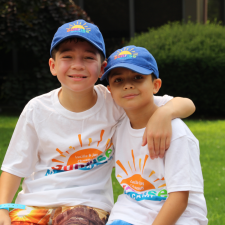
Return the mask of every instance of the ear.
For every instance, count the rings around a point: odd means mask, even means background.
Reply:
[[[153,82],[153,94],[156,94],[159,90],[161,87],[162,82],[161,79],[157,78],[159,79],[155,79]]]
[[[49,64],[50,70],[53,76],[57,76],[55,65],[55,60],[52,58],[49,59]]]
[[[107,85],[107,89],[108,89],[110,93],[111,91],[111,90],[109,85]]]
[[[101,70],[99,76],[100,79],[104,73],[104,70],[107,65],[107,62],[105,61],[103,61],[101,66]]]

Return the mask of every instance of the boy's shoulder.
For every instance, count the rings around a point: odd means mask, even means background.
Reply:
[[[193,141],[198,143],[198,142],[197,138],[196,138],[188,127],[181,119],[177,118],[172,120],[172,133],[171,142],[177,139],[185,136],[186,137],[189,139],[193,140]]]
[[[29,111],[37,110],[36,111],[38,112],[40,110],[47,109],[51,108],[54,104],[54,97],[57,96],[60,89],[60,88],[56,89],[55,89],[49,92],[35,97],[28,102],[24,109],[22,113],[22,115]]]

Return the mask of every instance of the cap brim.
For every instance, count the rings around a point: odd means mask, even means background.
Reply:
[[[104,57],[106,57],[104,52],[103,49],[102,49],[92,41],[86,37],[83,36],[79,34],[71,34],[73,35],[69,35],[61,39],[51,47],[50,55],[52,55],[52,51],[55,47],[56,46],[62,42],[63,41],[70,38],[78,37],[84,39],[92,44],[99,50],[103,53]]]
[[[153,73],[155,71],[148,69],[132,64],[126,63],[119,63],[109,68],[103,75],[100,79],[100,80],[104,80],[105,78],[109,83],[108,78],[108,76],[111,70],[117,68],[126,68],[131,70],[140,74],[147,75],[149,75]]]

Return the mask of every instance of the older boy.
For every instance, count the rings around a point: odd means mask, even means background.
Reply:
[[[109,83],[108,89],[109,89],[115,102],[125,110],[127,116],[123,120],[117,128],[113,142],[116,150],[115,154],[116,166],[116,176],[119,182],[124,189],[124,194],[120,195],[112,210],[108,224],[113,225],[151,225],[182,225],[203,225],[207,224],[207,220],[206,216],[207,212],[205,200],[203,193],[203,181],[201,168],[199,158],[199,145],[198,141],[187,127],[179,118],[172,121],[172,135],[171,144],[168,150],[165,154],[165,158],[150,159],[148,149],[141,146],[142,138],[143,133],[149,119],[158,108],[154,102],[153,94],[157,93],[161,86],[157,64],[153,56],[144,48],[133,46],[128,46],[115,52],[109,57],[107,66],[101,79],[107,79]]]
[[[94,25],[81,20],[77,20],[63,25],[58,30],[53,38],[51,48],[51,57],[49,61],[50,70],[53,76],[57,76],[62,88],[57,89],[33,99],[26,105],[19,119],[6,154],[2,167],[3,172],[1,177],[0,198],[0,204],[10,203],[18,188],[22,177],[25,177],[23,184],[23,191],[18,194],[16,203],[26,205],[25,209],[16,209],[10,212],[6,210],[8,206],[0,205],[0,225],[19,224],[99,224],[104,224],[113,205],[113,195],[111,181],[111,172],[113,165],[113,151],[111,139],[117,123],[124,115],[124,110],[116,105],[105,87],[101,85],[93,86],[102,74],[106,65],[105,56],[105,48],[103,38],[98,28]],[[173,107],[169,113],[165,110],[164,114],[168,116],[172,112],[178,110]],[[162,102],[168,101],[168,97],[157,100]],[[182,114],[177,116],[186,115],[186,110]],[[187,105],[185,99],[183,105]]]

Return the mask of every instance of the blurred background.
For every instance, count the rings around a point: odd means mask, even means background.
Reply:
[[[223,86],[225,66],[225,28],[225,0],[161,0],[155,1],[141,0],[35,0],[1,0],[0,7],[0,108],[1,112],[20,111],[31,98],[49,91],[60,86],[57,79],[51,75],[48,67],[49,51],[52,38],[58,27],[64,23],[82,18],[97,25],[100,29],[105,40],[107,57],[115,50],[124,46],[133,44],[147,48],[157,60],[163,84],[160,95],[166,94],[191,98],[196,105],[197,109],[195,116],[202,117],[223,117],[225,110],[223,99],[225,92]]]

